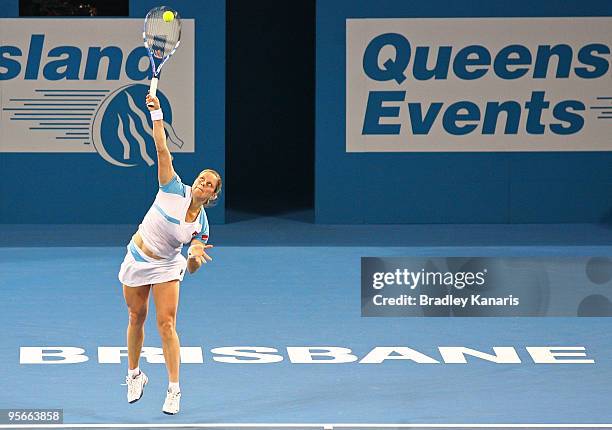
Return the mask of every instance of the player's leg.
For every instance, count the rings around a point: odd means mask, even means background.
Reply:
[[[168,373],[169,385],[167,396],[164,404],[163,411],[168,414],[174,414],[178,412],[180,399],[179,376],[180,354],[180,343],[176,328],[176,320],[179,297],[179,281],[176,280],[153,285],[153,296],[155,304],[157,317],[157,325],[161,340],[165,360]]]
[[[139,360],[144,340],[144,325],[148,311],[148,299],[151,286],[149,285],[134,287],[129,287],[123,284],[123,291],[128,310],[127,344],[128,348],[128,375],[126,378],[126,383],[128,387],[128,402],[133,403],[141,398],[148,379],[144,373],[139,370]]]
[[[125,300],[128,307],[128,313],[129,315],[127,333],[128,359],[128,364],[130,369],[135,369],[138,365],[141,352],[144,340],[144,325],[148,311],[148,301],[150,289],[150,285],[135,287],[130,287],[123,285],[123,291]]]

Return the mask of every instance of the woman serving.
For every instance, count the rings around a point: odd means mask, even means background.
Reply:
[[[146,102],[153,105],[149,108],[153,124],[153,135],[157,152],[159,189],[154,202],[128,245],[128,250],[120,269],[119,279],[123,285],[123,291],[129,314],[127,333],[128,354],[127,397],[129,404],[141,399],[148,378],[139,368],[139,360],[144,340],[144,325],[147,315],[149,294],[152,289],[156,312],[158,329],[162,342],[163,352],[168,373],[169,383],[166,397],[162,410],[166,414],[178,414],[181,394],[179,384],[180,344],[176,328],[176,319],[179,296],[179,286],[186,270],[194,274],[205,262],[213,260],[205,251],[213,246],[207,243],[209,231],[205,208],[218,198],[222,185],[221,177],[216,171],[208,169],[202,171],[190,187],[184,184],[174,170],[171,156],[166,143],[162,112],[157,98],[147,95]],[[183,244],[190,244],[187,260],[181,254]]]

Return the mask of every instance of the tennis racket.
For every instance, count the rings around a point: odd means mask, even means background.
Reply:
[[[165,6],[161,6],[150,10],[145,17],[143,35],[144,45],[147,50],[149,58],[151,63],[153,75],[151,80],[149,93],[155,97],[159,78],[162,67],[174,53],[180,44],[181,28],[181,21],[178,13],[174,10]],[[152,107],[151,102],[147,106]]]

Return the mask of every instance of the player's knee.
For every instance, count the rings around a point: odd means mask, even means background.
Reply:
[[[164,317],[158,320],[157,324],[159,333],[162,340],[171,338],[175,336],[176,332],[176,326],[175,319],[172,315],[167,317]]]
[[[144,325],[146,318],[147,314],[147,310],[145,306],[144,308],[140,309],[129,309],[129,321],[130,325],[135,326],[140,326]]]

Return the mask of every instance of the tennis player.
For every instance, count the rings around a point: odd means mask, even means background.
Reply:
[[[144,325],[147,314],[149,293],[152,292],[156,310],[158,330],[160,334],[169,381],[168,389],[162,411],[167,414],[175,414],[179,412],[181,392],[179,384],[180,343],[176,328],[176,319],[179,296],[179,286],[187,269],[191,273],[196,272],[202,264],[212,260],[206,251],[214,245],[207,244],[209,227],[205,211],[218,197],[222,186],[221,176],[216,172],[208,169],[201,172],[191,186],[184,185],[172,166],[172,158],[167,146],[163,122],[163,115],[158,98],[147,95],[146,102],[152,105],[149,109],[153,124],[153,135],[157,151],[159,188],[154,202],[127,247],[127,251],[118,276],[123,286],[123,291],[129,314],[127,333],[128,354],[127,397],[129,404],[141,399],[149,378],[139,369],[139,360],[144,340]],[[187,260],[181,255],[183,244],[190,244]]]

